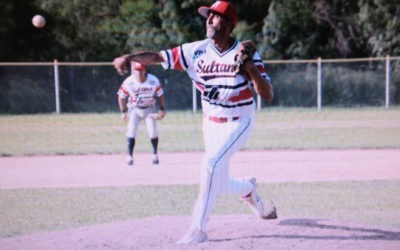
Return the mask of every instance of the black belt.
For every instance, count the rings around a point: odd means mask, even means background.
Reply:
[[[134,108],[145,109],[150,108],[152,106],[142,107],[137,106]]]

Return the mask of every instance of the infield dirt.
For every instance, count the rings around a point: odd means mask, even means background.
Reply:
[[[186,216],[161,216],[98,225],[94,225],[65,230],[19,236],[0,239],[0,249],[342,249],[400,249],[400,229],[369,226],[348,222],[334,221],[328,218],[281,218],[277,220],[263,221],[249,214],[211,216],[208,231],[210,241],[196,246],[178,246],[174,244],[186,231],[190,218]],[[58,156],[19,157],[0,158],[0,189],[48,187],[83,187],[170,184],[198,184],[199,173],[198,164],[201,159],[201,153],[184,153],[160,154],[161,165],[151,166],[151,154],[138,154],[135,159],[136,165],[128,169],[124,162],[125,158],[121,155]],[[391,150],[353,150],[295,151],[239,152],[231,161],[231,172],[233,176],[255,175],[259,182],[296,182],[319,181],[364,180],[400,180],[400,150]]]

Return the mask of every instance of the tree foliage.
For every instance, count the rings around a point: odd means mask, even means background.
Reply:
[[[264,21],[264,26],[258,40],[264,56],[268,58],[307,58],[326,57],[324,58],[382,56],[387,54],[398,55],[400,46],[399,32],[400,26],[400,3],[388,0],[361,0],[357,1],[335,0],[315,0],[299,1],[293,0],[279,1],[273,0]]]
[[[384,56],[387,54],[396,55],[400,55],[400,2],[388,0],[359,0],[360,10],[358,14],[358,18],[360,29],[361,37],[365,39],[366,43],[366,47],[371,56]]]
[[[0,61],[50,61],[56,59],[63,61],[109,61],[117,55],[138,50],[158,50],[186,42],[204,38],[204,18],[197,14],[197,7],[212,4],[214,0],[68,0],[34,0],[30,1],[14,0],[12,1],[0,1],[0,44],[4,49],[0,53]],[[241,39],[253,39],[264,59],[284,59],[299,58],[304,59],[320,57],[326,58],[383,56],[387,54],[400,55],[400,2],[389,0],[307,0],[303,1],[293,0],[232,0],[238,11],[240,21],[234,31],[234,35]],[[31,24],[31,17],[36,14],[41,14],[46,17],[47,25],[42,29],[36,29]]]

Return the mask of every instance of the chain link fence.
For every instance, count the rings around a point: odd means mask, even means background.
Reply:
[[[315,107],[319,109],[325,107],[350,107],[398,105],[400,101],[400,57],[373,58],[337,60],[265,61],[265,67],[272,80],[275,96],[274,100],[270,104],[258,100],[258,109],[268,106],[297,107]],[[44,63],[0,63],[0,113],[5,114],[65,113],[92,112],[118,112],[116,92],[125,77],[119,76],[110,63],[69,63],[56,61]],[[157,76],[162,83],[165,93],[166,109],[171,110],[196,110],[201,107],[199,94],[194,90],[190,80],[185,72],[175,71],[165,71],[159,66],[150,66],[147,71]]]

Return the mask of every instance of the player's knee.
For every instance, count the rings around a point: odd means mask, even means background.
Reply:
[[[203,164],[205,164],[207,168],[207,170],[211,173],[217,174],[220,170],[219,163],[219,159],[214,157],[212,158],[207,158],[203,160]]]
[[[203,165],[208,165],[206,166],[214,165],[215,161],[216,163],[215,158],[204,157],[203,160]]]

